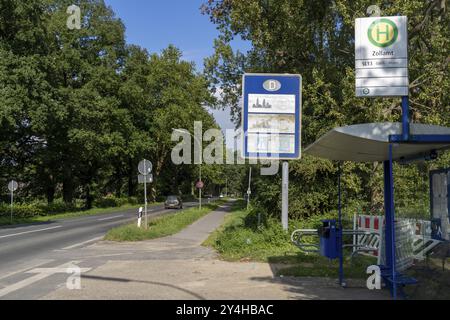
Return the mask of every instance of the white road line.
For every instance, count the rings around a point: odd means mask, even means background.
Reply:
[[[91,242],[94,242],[99,240],[103,238],[103,236],[101,236],[83,242],[66,247],[61,249],[62,250],[68,250],[76,248],[82,246]]]
[[[125,215],[120,215],[112,217],[111,217],[99,219],[96,221],[103,221],[110,220],[123,217]]]
[[[0,237],[0,238],[4,238],[16,236],[26,234],[32,233],[39,232],[60,228],[63,226],[57,226],[53,227],[43,229],[35,230],[34,230],[18,233],[12,234],[1,236]]]
[[[52,274],[46,273],[39,273],[41,274],[36,274],[36,275],[18,282],[12,285],[6,287],[2,289],[0,289],[0,297],[2,297],[16,291],[31,285],[34,283],[44,279],[50,276]],[[64,268],[68,268],[80,262],[78,261],[75,261],[68,263],[55,267],[58,269]],[[33,271],[33,270],[30,271],[26,273],[29,273]]]
[[[45,274],[49,275],[69,273],[67,267],[57,267],[53,268],[38,268],[31,270],[25,273],[32,274]],[[79,269],[81,273],[86,273],[93,269],[91,268],[81,268]]]
[[[47,259],[43,259],[33,263],[32,263],[23,267],[22,269],[16,270],[12,272],[0,276],[0,280],[8,278],[15,275],[19,273],[22,273],[30,269],[36,268],[43,265],[51,262],[55,260]]]
[[[9,286],[2,289],[0,289],[0,298],[6,295],[23,288],[28,286],[36,282],[44,279],[48,277],[50,275],[46,274],[37,274],[34,276],[26,279]]]

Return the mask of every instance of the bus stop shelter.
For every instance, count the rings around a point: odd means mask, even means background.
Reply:
[[[450,127],[420,124],[408,124],[406,131],[403,123],[370,123],[347,126],[333,129],[320,138],[314,143],[305,149],[305,153],[317,157],[342,162],[347,161],[368,163],[383,162],[384,168],[384,190],[385,232],[385,265],[380,266],[382,277],[390,289],[393,297],[397,298],[397,287],[416,282],[396,271],[395,211],[394,198],[393,162],[408,163],[414,161],[437,159],[440,153],[450,149]]]

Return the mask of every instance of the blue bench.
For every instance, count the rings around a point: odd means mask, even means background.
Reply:
[[[418,282],[415,278],[396,272],[395,276],[395,280],[390,269],[384,266],[380,266],[381,274],[382,277],[389,288],[391,292],[391,294],[393,294],[393,290],[394,284],[399,290],[400,295],[404,298],[408,298],[404,292],[403,288],[407,285],[414,285],[418,283]]]

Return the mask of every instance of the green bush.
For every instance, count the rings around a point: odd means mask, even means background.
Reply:
[[[82,210],[75,205],[76,204],[67,204],[61,201],[56,201],[56,202],[49,204],[42,203],[36,204],[30,204],[36,206],[37,209],[43,211],[45,216],[46,215],[50,215],[69,212],[72,212],[80,210]]]
[[[14,206],[14,210],[13,214],[15,218],[31,218],[41,216],[48,216],[73,212],[83,211],[83,203],[75,204],[65,204],[62,200],[58,200],[51,204],[48,204],[44,202],[34,202],[25,204],[15,203]],[[129,204],[134,205],[138,205],[138,199],[134,197],[128,198],[117,198],[113,196],[108,196],[95,201],[94,206],[100,208],[120,207]],[[0,217],[10,217],[10,206],[7,204],[0,204]]]
[[[138,199],[136,197],[124,198],[119,198],[112,195],[108,195],[108,196],[97,199],[94,202],[94,206],[98,208],[120,207],[128,204],[135,205],[139,203]]]
[[[31,204],[15,204],[14,207],[13,213],[14,217],[21,218],[29,218],[38,216],[42,216],[46,215],[46,213],[43,209],[38,206]],[[11,213],[11,209],[9,205],[0,205],[0,216],[3,217],[9,217]]]
[[[204,245],[211,246],[216,249],[222,258],[228,261],[264,261],[276,266],[275,275],[290,276],[338,277],[338,260],[331,261],[315,253],[304,253],[291,243],[290,234],[283,231],[279,218],[263,213],[261,226],[257,227],[257,213],[262,211],[252,208],[250,212],[242,209],[243,205],[234,207],[232,214],[227,217],[225,224],[211,235]],[[347,278],[365,278],[367,266],[376,263],[373,257],[356,257],[350,260],[350,253],[346,252],[344,263]],[[333,214],[327,215],[316,215],[300,220],[289,220],[291,231],[297,227],[311,229],[316,228],[321,225],[321,220],[334,218]],[[305,241],[311,240],[313,244],[316,240],[304,238]]]
[[[132,205],[136,205],[140,204],[139,199],[136,197],[131,197],[127,198],[127,200],[128,204]],[[126,202],[125,204],[127,204]]]

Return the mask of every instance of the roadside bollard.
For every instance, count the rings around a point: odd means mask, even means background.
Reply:
[[[143,207],[140,207],[138,213],[138,220],[137,225],[140,229],[141,227],[141,223],[143,212]]]

